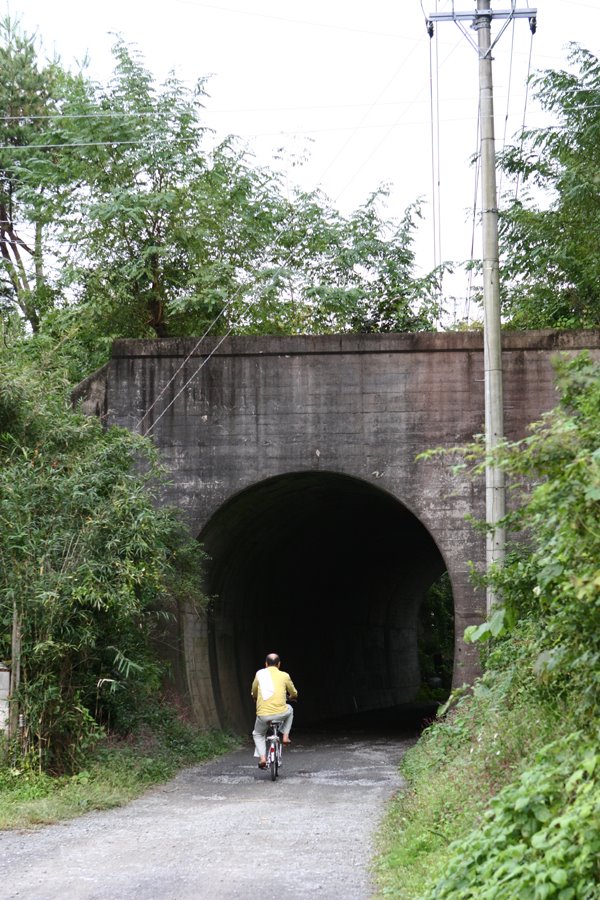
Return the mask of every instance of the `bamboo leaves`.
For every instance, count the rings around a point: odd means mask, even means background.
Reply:
[[[158,667],[150,643],[162,627],[179,593],[202,603],[200,584],[201,553],[169,512],[154,507],[152,486],[157,478],[152,452],[144,442],[119,429],[103,430],[99,422],[74,413],[66,401],[62,375],[46,365],[46,374],[40,375],[35,360],[0,356],[0,380],[3,386],[18,383],[19,391],[2,390],[9,429],[10,409],[14,408],[13,432],[0,449],[0,517],[4,526],[0,532],[0,658],[13,661],[13,715],[24,715],[26,748],[42,757],[46,769],[59,770],[75,766],[80,752],[98,732],[99,722],[120,728],[131,727],[147,693],[156,689]],[[119,685],[121,690],[98,694],[98,683]],[[138,461],[145,458],[147,474],[140,474]]]

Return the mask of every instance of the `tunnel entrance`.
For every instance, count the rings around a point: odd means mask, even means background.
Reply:
[[[212,599],[209,621],[208,643],[216,709],[223,726],[243,730],[252,723],[254,714],[248,691],[255,671],[262,666],[266,652],[279,652],[283,668],[292,675],[300,694],[295,721],[304,726],[346,716],[393,709],[416,700],[422,685],[419,658],[423,603],[429,588],[445,571],[443,559],[429,532],[403,504],[386,492],[356,478],[332,473],[294,473],[269,479],[238,494],[215,513],[199,537],[209,556],[206,572],[206,591]]]

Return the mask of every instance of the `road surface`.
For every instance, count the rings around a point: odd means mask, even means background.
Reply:
[[[35,900],[179,900],[238,898],[242,900],[293,900],[310,897],[365,900],[374,894],[369,867],[374,851],[373,839],[388,799],[403,784],[396,766],[414,739],[396,735],[293,735],[293,747],[285,753],[279,780],[272,784],[268,772],[259,771],[249,746],[208,763],[182,771],[174,780],[150,791],[124,808],[88,814],[72,821],[27,832],[0,832],[0,879],[2,897]]]

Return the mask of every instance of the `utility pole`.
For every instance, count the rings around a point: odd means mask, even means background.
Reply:
[[[475,14],[454,12],[431,14],[427,24],[429,35],[433,36],[433,21],[454,21],[477,52],[479,60],[479,105],[481,140],[480,149],[482,191],[482,221],[483,237],[484,345],[485,449],[488,454],[503,440],[504,428],[500,300],[499,291],[498,208],[496,181],[495,142],[492,68],[492,50],[512,19],[527,17],[533,34],[536,28],[536,9],[516,10],[516,0],[511,0],[511,10],[491,11],[491,0],[476,0]],[[503,471],[495,465],[486,465],[486,567],[488,571],[492,565],[502,565],[505,554],[505,529],[499,524],[505,515],[505,488]],[[496,39],[492,42],[491,19],[503,19],[504,23]],[[497,599],[492,588],[488,586],[486,601],[488,616]],[[477,32],[477,43],[461,23],[468,19],[472,19],[472,28]]]

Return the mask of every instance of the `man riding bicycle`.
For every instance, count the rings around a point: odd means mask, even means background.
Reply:
[[[251,695],[256,702],[256,720],[253,733],[255,745],[255,756],[259,757],[259,768],[266,769],[266,742],[265,738],[269,722],[279,722],[283,736],[283,744],[287,745],[291,743],[289,736],[292,725],[293,715],[293,709],[287,702],[287,695],[292,699],[296,699],[298,694],[289,674],[280,670],[280,657],[274,653],[267,654],[264,668],[257,671],[251,689]]]

